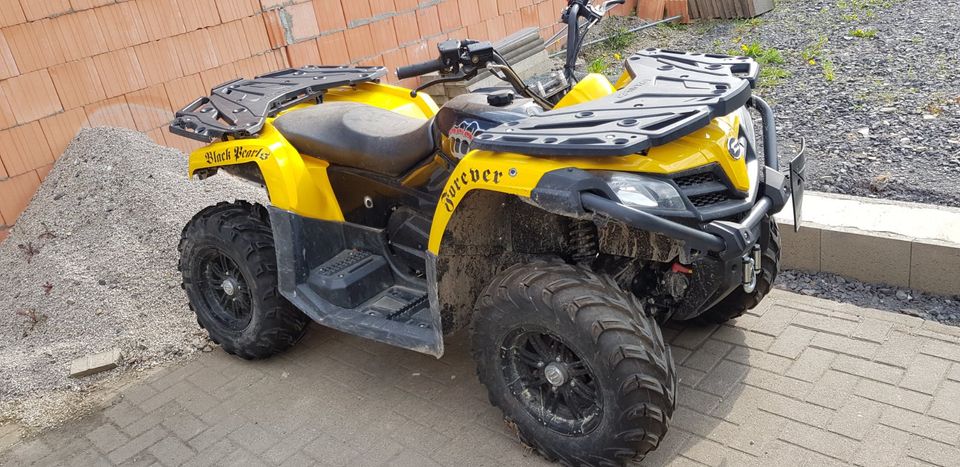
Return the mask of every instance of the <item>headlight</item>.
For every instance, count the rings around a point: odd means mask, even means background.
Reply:
[[[686,207],[680,194],[674,186],[668,182],[650,177],[630,173],[606,171],[596,172],[609,186],[624,205],[635,208],[647,208],[685,211]]]

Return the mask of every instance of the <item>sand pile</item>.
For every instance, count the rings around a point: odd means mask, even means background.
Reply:
[[[101,128],[84,130],[62,156],[0,249],[0,375],[0,422],[15,422],[37,428],[55,424],[83,409],[85,396],[101,385],[167,361],[186,358],[204,348],[206,339],[188,308],[177,270],[177,245],[182,227],[199,209],[222,200],[244,199],[262,202],[263,192],[257,187],[222,174],[203,182],[186,179],[186,156],[173,149],[158,146],[136,131]],[[121,349],[123,363],[117,370],[81,379],[69,379],[69,362],[78,357],[115,348]]]

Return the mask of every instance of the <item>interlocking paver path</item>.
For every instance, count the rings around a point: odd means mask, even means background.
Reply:
[[[465,339],[453,339],[441,361],[315,327],[304,341],[287,355],[264,362],[245,362],[216,351],[182,367],[165,370],[128,390],[105,410],[21,444],[0,455],[0,464],[134,465],[259,465],[540,465],[546,463],[523,448],[504,425],[476,379]],[[724,327],[666,329],[682,379],[671,431],[657,451],[642,462],[646,465],[942,465],[960,465],[960,330],[909,317],[804,297],[777,291],[757,310]]]

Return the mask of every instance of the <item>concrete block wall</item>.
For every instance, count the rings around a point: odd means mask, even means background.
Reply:
[[[119,126],[143,131],[158,143],[188,151],[198,147],[195,142],[169,134],[165,128],[175,108],[180,108],[221,82],[286,67],[308,64],[345,64],[384,65],[390,68],[434,58],[437,43],[447,38],[498,39],[524,27],[538,27],[545,37],[559,30],[558,21],[566,0],[0,0],[0,242],[4,239],[53,164],[82,126]]]
[[[794,233],[793,226],[794,220],[789,208],[777,215],[783,243],[783,263],[786,268],[835,274],[868,282],[904,287],[947,296],[960,296],[960,209],[948,207],[811,192],[807,192],[804,201],[804,218],[801,231]]]

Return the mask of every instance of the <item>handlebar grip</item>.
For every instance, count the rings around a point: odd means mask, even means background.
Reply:
[[[398,79],[405,79],[443,70],[443,65],[439,59],[436,59],[425,62],[414,64],[409,66],[399,67],[396,72]]]

